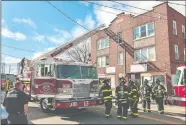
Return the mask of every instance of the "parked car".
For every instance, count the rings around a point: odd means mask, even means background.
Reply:
[[[7,124],[7,120],[8,114],[4,108],[2,104],[1,105],[1,124]]]

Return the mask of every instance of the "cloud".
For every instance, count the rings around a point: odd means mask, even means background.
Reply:
[[[101,6],[95,5],[94,3],[94,13],[96,17],[96,19],[99,25],[104,23],[104,24],[108,25],[116,16],[116,15],[105,12],[102,12],[104,11],[108,11],[113,13],[117,13],[118,14],[122,12],[122,11],[114,9],[108,8]],[[157,5],[163,2],[157,1],[116,1],[120,3],[126,4],[140,8],[148,10],[152,10],[153,9],[152,7]],[[124,10],[129,11],[131,12],[124,12],[126,13],[130,13],[134,15],[139,15],[134,13],[136,13],[143,14],[141,13],[147,12],[147,11],[130,7],[125,5],[118,4],[113,2],[105,1],[100,1],[96,3],[99,3],[108,6],[121,9]],[[185,12],[185,6],[182,6],[173,4],[169,4],[169,6],[170,6],[176,10],[184,15],[186,15]],[[174,3],[185,4],[185,1],[174,1]],[[96,9],[98,8],[103,11],[100,11]],[[173,2],[172,0],[171,2]]]
[[[21,60],[21,59],[13,57],[7,56],[5,56],[4,61],[4,63],[9,64],[15,64],[20,62]]]
[[[31,26],[31,27],[36,29],[37,27],[35,23],[29,18],[25,19],[27,18],[14,18],[13,21],[17,23],[23,23]]]
[[[38,57],[51,50],[55,48],[56,47],[49,47],[51,48],[47,48],[43,51],[38,52],[34,53],[32,59],[34,59]]]
[[[27,39],[26,35],[22,34],[24,33],[17,32],[13,32],[11,31],[7,28],[2,28],[1,31],[3,37],[10,38],[18,41],[22,41]]]
[[[47,39],[51,42],[55,43],[56,44],[63,44],[74,38],[75,38],[85,33],[86,32],[88,31],[82,27],[78,25],[77,25],[70,31],[63,30],[56,28],[54,28],[54,31],[58,34],[56,35],[47,36]],[[84,26],[90,30],[94,28],[95,28],[96,22],[97,21],[93,20],[91,15],[89,13],[85,18],[84,20],[77,19],[76,21],[80,24]]]
[[[78,3],[85,5],[87,8],[89,5],[89,3],[87,2],[81,1]]]
[[[70,33],[68,31],[62,30],[55,28],[54,31],[59,34],[55,35],[49,36],[46,38],[51,42],[55,43],[56,44],[62,44],[66,42],[72,37]]]
[[[45,37],[44,35],[38,34],[36,31],[35,36],[33,36],[33,40],[41,42],[44,41]]]
[[[3,58],[2,62],[6,64],[4,68],[4,73],[9,73],[9,70],[11,74],[17,74],[17,62],[18,64],[21,60],[22,59],[13,57],[7,56],[5,56],[3,55],[4,58]]]

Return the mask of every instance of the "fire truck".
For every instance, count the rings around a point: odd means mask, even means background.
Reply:
[[[173,105],[181,106],[186,107],[186,65],[184,64],[180,65],[178,68],[177,66],[176,73],[172,78],[172,84],[174,92],[173,96],[168,97],[168,100],[171,100]]]
[[[98,96],[99,81],[98,79],[96,67],[90,64],[86,64],[78,62],[74,62],[66,61],[62,59],[56,58],[56,56],[79,44],[84,41],[104,27],[104,25],[102,25],[92,30],[75,39],[48,52],[32,60],[23,67],[23,72],[19,76],[21,81],[26,81],[23,79],[30,79],[30,84],[25,89],[29,95],[31,97],[38,101],[41,109],[44,112],[50,112],[55,110],[58,108],[85,108],[90,106],[94,106],[102,104],[102,100]]]

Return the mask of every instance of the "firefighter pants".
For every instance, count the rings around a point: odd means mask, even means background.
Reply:
[[[106,101],[105,102],[105,116],[108,117],[110,116],[110,114],[112,106],[112,101],[110,100]]]
[[[144,98],[142,101],[143,110],[145,111],[148,110],[146,111],[151,111],[151,99],[149,98]],[[146,107],[147,107],[147,108],[146,109]]]
[[[161,97],[156,97],[156,101],[158,108],[158,112],[164,112],[164,100],[163,99],[165,98]]]
[[[136,99],[132,99],[130,104],[131,110],[131,115],[135,117],[139,116],[138,115],[138,105],[139,99],[137,97]]]
[[[125,119],[126,119],[128,114],[128,103],[125,103],[119,102],[118,105],[117,115],[119,115],[116,117],[121,118],[121,117]]]
[[[13,125],[18,124],[22,124],[27,125],[28,123],[27,116],[23,114],[10,114],[9,113],[8,117],[7,121],[8,119],[8,124],[12,124]]]

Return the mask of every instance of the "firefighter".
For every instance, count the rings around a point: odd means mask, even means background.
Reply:
[[[144,84],[141,88],[142,100],[143,111],[146,112],[146,104],[147,106],[147,111],[150,112],[151,112],[151,98],[152,90],[150,86],[148,85],[148,81],[149,80],[145,79]]]
[[[107,118],[111,117],[110,112],[111,112],[112,104],[112,93],[111,86],[109,84],[109,80],[108,79],[104,79],[103,81],[104,85],[101,87],[102,95],[103,93],[103,98],[105,105],[105,117]]]
[[[134,118],[138,117],[138,108],[139,96],[137,83],[133,81],[131,81],[129,91],[130,91],[129,95],[130,103],[131,112],[131,116]]]
[[[154,97],[156,102],[158,106],[158,111],[160,114],[164,114],[164,97],[166,94],[166,90],[164,86],[160,84],[160,80],[158,78],[156,81],[156,85],[153,89]]]
[[[124,118],[122,119],[126,120],[127,119],[128,111],[128,104],[129,106],[128,97],[128,93],[129,95],[128,87],[124,84],[126,84],[126,80],[124,78],[120,78],[120,82],[119,86],[116,87],[116,91],[115,91],[117,99],[117,103],[115,104],[118,104],[118,108],[117,113],[118,117],[117,115],[118,119]]]

